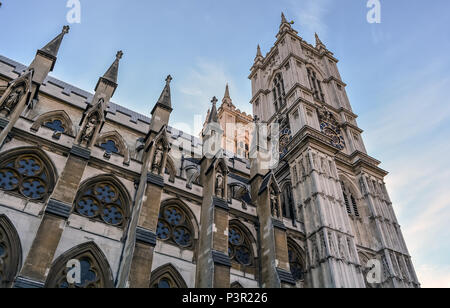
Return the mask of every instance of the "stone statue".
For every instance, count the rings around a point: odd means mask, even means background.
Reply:
[[[216,197],[224,199],[224,178],[221,172],[220,171],[217,173],[216,180],[216,190],[215,188]]]
[[[96,127],[98,123],[97,119],[98,118],[94,115],[90,117],[81,135],[80,142],[81,144],[85,144],[88,146],[90,143],[95,132]]]
[[[279,216],[279,209],[278,198],[275,194],[273,190],[274,189],[271,189],[270,194],[270,201],[272,217],[273,216],[278,218]]]
[[[5,100],[3,105],[1,108],[2,110],[6,110],[8,115],[14,110],[16,106],[20,101],[25,91],[23,87],[18,87],[13,89],[9,95]]]
[[[156,174],[160,174],[163,160],[164,150],[161,144],[159,144],[156,149],[155,152],[153,161],[152,166],[152,173]]]

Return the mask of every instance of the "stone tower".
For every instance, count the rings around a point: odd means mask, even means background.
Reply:
[[[249,78],[252,84],[252,104],[255,117],[268,124],[269,130],[274,129],[275,123],[279,124],[279,143],[280,163],[273,172],[278,183],[290,183],[282,193],[282,199],[289,200],[287,208],[283,210],[304,228],[306,254],[308,259],[304,283],[309,287],[370,287],[365,278],[371,268],[367,267],[370,260],[380,266],[376,267],[382,274],[380,287],[417,287],[419,284],[384,182],[387,172],[377,166],[381,163],[367,154],[362,137],[363,131],[359,128],[346,93],[346,85],[342,80],[337,67],[338,61],[316,35],[316,46],[304,42],[282,13],[282,19],[275,43],[266,56],[262,55],[259,45]]]

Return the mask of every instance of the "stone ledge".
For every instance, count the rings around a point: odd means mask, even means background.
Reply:
[[[284,223],[277,219],[273,218],[272,217],[273,226],[276,228],[283,230],[287,230],[287,228],[284,224]]]
[[[231,210],[230,209],[228,204],[225,200],[215,197],[213,197],[213,206],[216,207],[223,209],[227,211]]]
[[[77,145],[73,145],[72,150],[71,148],[70,154],[77,156],[84,159],[89,160],[91,156],[91,151],[88,149],[81,147]]]
[[[293,285],[297,284],[296,283],[291,273],[285,270],[278,268],[276,269],[277,273],[281,282],[283,283],[287,283]]]
[[[220,265],[231,267],[231,262],[229,256],[221,252],[213,250],[212,253],[212,258],[214,263]]]
[[[147,183],[152,184],[158,186],[162,188],[166,185],[164,183],[164,179],[163,177],[159,175],[155,175],[155,174],[149,172],[147,175]]]
[[[156,234],[150,231],[140,227],[139,226],[136,230],[136,241],[153,246],[153,247],[156,246],[156,238],[157,238]]]
[[[21,277],[17,277],[15,281],[14,286],[13,288],[22,289],[37,289],[44,288],[44,283],[32,280],[27,278]]]
[[[72,206],[63,202],[52,199],[50,199],[46,208],[45,212],[51,214],[67,219],[70,215],[72,208]]]

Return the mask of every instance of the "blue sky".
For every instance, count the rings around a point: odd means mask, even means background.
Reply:
[[[254,59],[258,42],[265,54],[274,43],[280,20],[280,12],[284,11],[288,19],[296,21],[294,27],[304,39],[313,43],[314,32],[318,32],[322,40],[340,61],[339,68],[355,113],[360,114],[359,125],[365,130],[364,137],[369,154],[383,162],[381,167],[391,172],[386,181],[419,277],[424,287],[442,286],[450,287],[450,164],[447,157],[450,152],[450,104],[447,93],[450,88],[450,21],[446,13],[450,10],[450,2],[446,0],[381,1],[382,24],[370,24],[366,22],[367,0],[255,0],[199,1],[195,0],[145,1],[81,0],[81,24],[71,24],[71,32],[63,42],[53,76],[92,92],[97,80],[112,62],[117,50],[121,49],[126,53],[121,62],[118,88],[113,101],[148,115],[163,88],[165,76],[170,73],[174,78],[172,85],[174,110],[171,121],[173,126],[187,130],[186,125],[193,125],[193,114],[205,115],[211,96],[223,97],[225,83],[229,82],[234,103],[242,110],[251,113],[249,71]],[[0,12],[0,27],[2,31],[0,54],[26,64],[30,63],[36,51],[57,34],[66,22],[66,0],[4,0]]]

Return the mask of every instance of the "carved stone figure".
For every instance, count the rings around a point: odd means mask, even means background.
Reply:
[[[82,144],[89,145],[95,132],[97,124],[98,124],[97,116],[95,115],[94,115],[90,117],[81,135],[80,142]]]
[[[163,146],[160,144],[159,144],[156,149],[152,165],[152,173],[156,174],[160,174],[163,160],[164,152]]]
[[[24,86],[20,86],[13,89],[9,95],[5,100],[3,106],[0,107],[1,110],[5,110],[7,115],[9,115],[15,108],[20,101],[25,92]]]
[[[224,178],[221,172],[219,170],[216,177],[216,185],[215,189],[216,197],[224,199]]]
[[[270,200],[271,210],[272,216],[277,217],[279,217],[280,216],[279,209],[278,197],[275,194],[273,190],[274,189],[271,189],[270,194]]]

